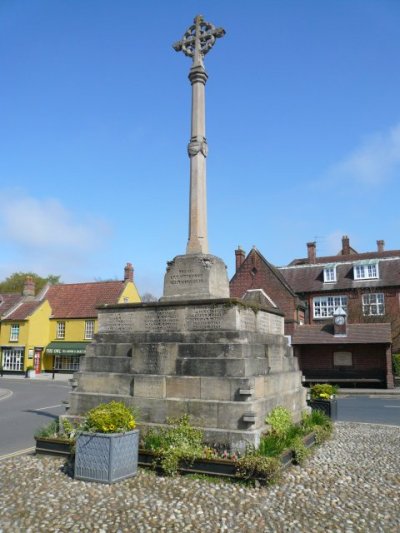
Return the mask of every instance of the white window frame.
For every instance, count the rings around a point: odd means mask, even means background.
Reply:
[[[56,338],[59,339],[65,339],[65,332],[66,326],[65,321],[59,321],[57,322],[56,333]]]
[[[54,369],[57,370],[72,371],[74,372],[79,370],[80,362],[80,357],[72,357],[60,355],[54,355]]]
[[[313,298],[313,315],[314,319],[328,319],[333,316],[334,311],[339,307],[343,307],[343,310],[347,312],[347,302],[348,298],[344,295],[340,295],[336,296],[331,295],[329,296],[321,296]]]
[[[95,322],[94,320],[86,320],[85,323],[85,334],[84,336],[85,340],[91,340],[94,338]]]
[[[2,362],[3,370],[10,371],[23,371],[24,367],[24,348],[7,347],[2,349]]]
[[[368,264],[354,264],[354,280],[376,279],[380,278],[379,277],[379,272],[378,263],[372,263]]]
[[[19,340],[20,326],[19,324],[11,324],[10,329],[10,342],[16,342]]]
[[[325,267],[323,272],[324,278],[324,282],[327,283],[332,283],[337,281],[336,276],[336,268],[335,266],[333,267]]]
[[[367,293],[362,295],[362,310],[364,316],[381,316],[385,314],[385,310],[384,293]]]

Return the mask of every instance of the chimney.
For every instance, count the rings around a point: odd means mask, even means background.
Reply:
[[[240,244],[236,250],[235,249],[236,267],[236,272],[237,272],[244,261],[245,259],[245,254],[244,249],[243,251],[241,247]]]
[[[384,240],[377,240],[377,250],[379,253],[384,252],[384,248],[385,242]]]
[[[35,283],[32,277],[31,276],[27,276],[24,283],[23,290],[23,296],[30,299],[34,297],[35,295]]]
[[[131,263],[128,262],[125,267],[124,270],[124,282],[129,281],[133,282],[134,273],[134,269]]]
[[[346,235],[342,237],[342,255],[349,255],[351,254],[349,237]]]
[[[311,242],[307,243],[307,248],[308,260],[309,264],[315,264],[316,262],[316,242]]]

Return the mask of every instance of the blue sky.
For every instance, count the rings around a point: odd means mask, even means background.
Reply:
[[[60,274],[63,282],[121,278],[125,262],[133,262],[138,290],[161,295],[166,261],[185,251],[188,227],[189,160],[185,149],[190,135],[190,59],[172,49],[172,43],[180,39],[197,13],[228,32],[205,58],[209,79],[206,86],[208,155],[207,162],[208,213],[210,252],[226,261],[230,277],[234,272],[234,250],[239,243],[247,253],[254,244],[274,264],[281,265],[306,254],[306,242],[316,240],[318,256],[338,252],[342,234],[349,234],[352,246],[360,251],[375,250],[377,239],[385,239],[387,249],[400,249],[400,197],[400,2],[396,0],[169,0],[33,0],[0,0],[0,280],[15,271],[34,271],[41,275]]]

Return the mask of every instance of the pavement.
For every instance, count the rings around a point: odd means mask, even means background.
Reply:
[[[0,533],[38,532],[49,533],[69,532],[128,533],[134,532],[197,533],[262,533],[393,533],[400,530],[399,494],[400,474],[398,458],[400,453],[400,427],[351,423],[336,423],[333,438],[317,448],[302,466],[293,466],[282,473],[282,479],[271,486],[258,488],[190,476],[162,477],[141,468],[137,476],[112,485],[80,481],[72,477],[72,470],[64,465],[65,459],[43,456],[23,455],[2,460],[0,472]]]
[[[0,375],[0,385],[2,382],[2,380],[13,379],[30,379],[36,381],[68,381],[73,378],[73,374],[55,373],[53,378],[53,373],[43,373],[37,374],[31,378],[26,378],[24,374],[5,374],[1,377]]]

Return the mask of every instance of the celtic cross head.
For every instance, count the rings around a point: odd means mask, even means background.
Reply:
[[[194,20],[194,24],[188,29],[181,40],[173,44],[173,48],[177,51],[182,51],[187,56],[193,58],[193,65],[203,65],[203,59],[215,43],[216,39],[224,36],[226,32],[223,28],[217,28],[212,24],[204,21],[203,17],[201,15],[197,15]]]

